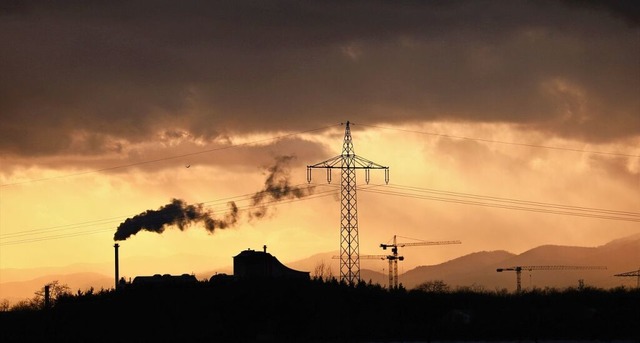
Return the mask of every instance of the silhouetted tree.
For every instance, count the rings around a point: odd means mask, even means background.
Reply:
[[[312,276],[313,279],[327,281],[331,280],[334,277],[330,266],[323,261],[319,262],[314,268],[314,270]]]
[[[431,280],[422,283],[415,287],[415,289],[420,291],[432,293],[444,293],[449,292],[450,288],[443,280]]]
[[[33,299],[26,299],[18,301],[11,306],[10,311],[29,311],[36,310],[40,309],[41,304],[36,302],[35,303]]]
[[[69,285],[64,284],[60,284],[58,280],[54,280],[38,291],[34,292],[35,296],[31,300],[33,304],[36,308],[38,307],[43,308],[45,304],[45,287],[49,285],[49,297],[50,305],[54,305],[58,298],[64,295],[68,295],[71,293]]]
[[[484,286],[479,284],[473,283],[469,286],[458,286],[456,289],[457,292],[464,293],[486,293],[486,290]]]
[[[8,299],[2,299],[4,300],[0,301],[0,312],[5,312],[9,310],[10,308],[10,303]]]
[[[432,280],[409,292],[401,288],[391,291],[378,284],[360,282],[351,286],[334,278],[330,280],[236,279],[227,282],[200,282],[193,284],[148,285],[143,287],[126,287],[120,290],[80,291],[56,296],[56,304],[48,311],[40,311],[41,304],[37,298],[20,303],[16,309],[39,310],[0,312],[0,342],[42,342],[53,336],[68,343],[94,341],[98,332],[101,342],[148,341],[170,341],[191,342],[210,341],[243,342],[260,340],[290,342],[330,342],[468,340],[498,341],[502,340],[581,339],[602,341],[616,339],[637,341],[637,323],[640,316],[640,291],[620,288],[607,291],[596,289],[536,289],[516,294],[502,290],[489,292],[478,286],[452,289],[441,280]],[[348,321],[338,321],[331,330],[316,330],[317,326],[336,321],[336,309],[349,308]],[[138,323],[145,318],[167,319],[155,331]],[[51,289],[55,295],[61,286],[56,283]],[[128,336],[125,341],[121,335],[126,331]]]

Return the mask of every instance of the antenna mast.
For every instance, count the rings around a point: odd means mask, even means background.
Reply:
[[[356,183],[356,169],[365,169],[365,180],[368,185],[370,178],[370,169],[383,169],[385,172],[385,183],[389,183],[389,167],[380,165],[356,155],[354,151],[350,128],[350,123],[348,120],[346,123],[342,154],[322,162],[313,165],[307,166],[307,181],[311,183],[311,169],[316,168],[325,168],[327,172],[327,182],[331,184],[331,169],[341,169],[341,217],[340,221],[341,225],[340,234],[340,280],[352,285],[360,281],[360,265],[357,208]]]

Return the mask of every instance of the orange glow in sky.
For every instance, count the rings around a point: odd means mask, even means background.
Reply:
[[[389,242],[394,235],[419,240],[460,240],[463,244],[414,248],[405,252],[404,269],[440,263],[476,251],[506,250],[517,254],[542,244],[595,246],[640,232],[640,79],[638,24],[620,8],[553,2],[540,7],[528,2],[459,2],[436,5],[427,2],[408,9],[393,2],[360,3],[354,13],[333,4],[298,4],[282,14],[274,1],[261,5],[229,6],[213,2],[198,8],[180,2],[152,3],[153,12],[123,3],[97,3],[92,6],[20,5],[6,11],[0,24],[0,41],[9,48],[0,56],[0,251],[0,282],[9,282],[6,270],[39,269],[75,265],[77,270],[96,269],[109,274],[113,261],[114,234],[121,223],[145,211],[156,210],[176,199],[201,206],[219,220],[229,213],[229,200],[239,205],[239,220],[229,227],[206,230],[202,222],[157,233],[143,230],[120,242],[121,276],[225,270],[241,250],[266,246],[284,263],[338,250],[340,225],[339,172],[334,170],[330,185],[323,170],[313,170],[311,183],[307,184],[306,167],[342,153],[344,122],[350,121],[355,153],[390,169],[390,183],[385,185],[383,171],[372,170],[369,184],[357,173],[360,254],[383,254],[379,244]],[[281,156],[291,156],[286,166],[287,180],[293,187],[314,187],[312,194],[267,202],[264,216],[250,216],[252,196],[263,189],[272,167]]]

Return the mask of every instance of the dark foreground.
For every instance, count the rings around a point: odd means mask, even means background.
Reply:
[[[255,281],[199,282],[193,285],[137,287],[66,296],[61,298],[48,310],[0,312],[0,341],[7,342],[335,342],[442,341],[446,340],[469,341],[577,340],[594,341],[640,341],[640,291],[623,289],[609,290],[592,289],[555,291],[551,290],[514,294],[465,291],[438,293],[399,290],[390,292],[377,286],[363,284],[353,287],[334,282],[310,281]]]

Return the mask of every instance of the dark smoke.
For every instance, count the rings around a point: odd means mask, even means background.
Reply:
[[[216,229],[224,229],[234,226],[238,222],[239,212],[236,202],[229,202],[230,212],[221,219],[216,219],[211,211],[205,210],[201,204],[189,205],[179,199],[172,199],[171,203],[161,207],[157,210],[149,210],[126,220],[119,225],[114,236],[115,241],[124,240],[142,230],[161,233],[169,226],[177,226],[180,230],[184,230],[193,223],[203,223],[206,229],[211,233]],[[290,186],[289,162],[296,157],[292,156],[281,156],[276,158],[276,164],[266,169],[269,174],[265,182],[265,187],[251,198],[251,209],[248,213],[249,218],[263,218],[267,213],[267,205],[272,202],[304,197],[312,194],[314,188],[310,186],[304,187]]]
[[[172,199],[171,203],[161,207],[157,210],[148,210],[140,214],[126,220],[118,226],[117,230],[114,236],[115,241],[124,240],[142,230],[159,233],[163,233],[167,226],[177,226],[180,230],[184,230],[193,223],[202,222],[207,230],[212,233],[216,229],[222,229],[230,227],[236,224],[238,215],[238,209],[234,202],[229,203],[231,211],[222,219],[216,219],[210,211],[204,210],[202,204],[192,205],[186,204],[183,200],[177,199]]]
[[[263,218],[267,213],[267,204],[273,202],[305,197],[313,193],[314,188],[310,186],[303,187],[291,186],[290,181],[289,164],[296,156],[276,156],[276,163],[266,170],[270,173],[265,181],[263,190],[256,193],[252,198],[252,202],[251,206],[255,208],[249,212],[250,219],[255,218]]]

